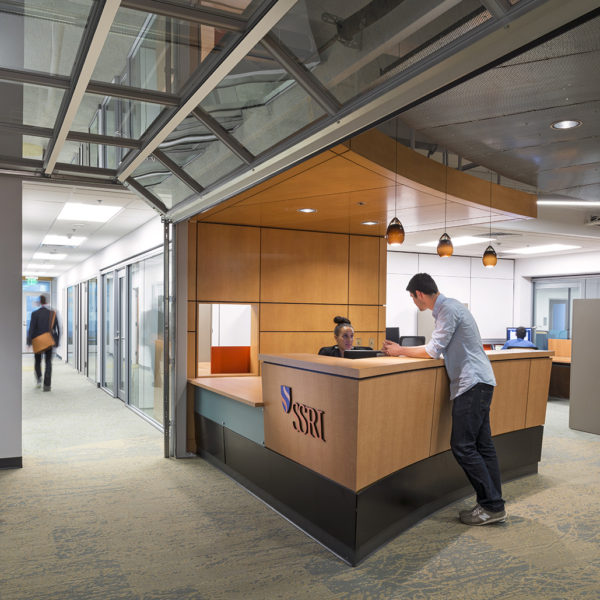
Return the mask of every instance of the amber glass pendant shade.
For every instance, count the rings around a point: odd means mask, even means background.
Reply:
[[[482,260],[483,265],[487,268],[493,268],[497,263],[497,256],[495,250],[490,244],[486,249],[483,255]]]
[[[450,237],[447,233],[443,233],[439,240],[437,248],[437,252],[439,256],[443,258],[446,257],[450,257],[453,253],[453,245]]]
[[[402,224],[396,216],[390,222],[387,228],[386,233],[386,237],[388,245],[400,245],[404,242],[405,236],[405,232]]]

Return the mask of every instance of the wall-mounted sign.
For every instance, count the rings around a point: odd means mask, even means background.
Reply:
[[[292,426],[295,430],[306,435],[310,434],[314,438],[319,439],[325,443],[324,422],[324,411],[319,409],[314,408],[302,403],[294,402],[292,398],[292,388],[281,384],[280,389],[283,410],[287,414],[293,413]]]

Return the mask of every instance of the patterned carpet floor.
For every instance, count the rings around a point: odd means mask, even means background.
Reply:
[[[0,600],[75,600],[394,599],[434,600],[475,599],[597,600],[600,596],[600,437],[568,429],[568,401],[549,402],[539,474],[504,484],[509,521],[484,528],[468,528],[457,521],[457,511],[473,504],[472,497],[448,506],[409,529],[354,568],[349,567],[213,467],[199,458],[164,460],[162,434],[143,419],[56,359],[51,393],[34,390],[31,357],[25,357],[23,372],[23,469],[0,471]]]

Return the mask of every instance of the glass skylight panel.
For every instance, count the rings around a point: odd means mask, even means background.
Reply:
[[[324,116],[325,112],[295,81],[282,66],[271,57],[259,43],[201,103],[201,108],[220,121],[230,123],[229,131],[241,144],[255,156]]]
[[[91,204],[66,202],[63,207],[56,220],[63,220],[104,223],[107,222],[123,209],[123,207],[117,206],[112,206],[101,204]]]
[[[46,0],[22,0],[18,2],[4,2],[0,4],[0,19],[3,23],[3,43],[12,48],[22,47],[24,53],[0,51],[0,66],[9,68],[30,70],[53,75],[71,76],[77,53],[93,4],[92,0],[66,0],[50,2]],[[15,39],[7,39],[12,35]]]
[[[178,94],[197,68],[214,53],[222,53],[227,46],[239,38],[238,35],[206,25],[188,22],[173,18],[121,7],[117,14],[92,76],[92,80],[120,84],[149,90]]]
[[[276,38],[291,50],[321,84],[343,103],[383,83],[391,76],[419,62],[480,25],[491,17],[478,1],[470,0],[455,3],[448,9],[449,3],[439,3],[433,9],[430,3],[389,2],[380,4],[378,10],[370,0],[348,3],[336,3],[325,9],[322,0],[299,0],[272,30]]]
[[[59,154],[58,163],[72,164],[89,167],[116,169],[118,165],[117,159],[121,159],[128,149],[118,147],[71,141],[67,141],[63,145]]]
[[[65,90],[21,83],[0,81],[0,89],[2,96],[2,102],[0,102],[0,121],[16,124],[21,124],[49,128],[53,129]]]
[[[202,8],[210,9],[218,13],[239,15],[244,18],[250,17],[259,6],[263,4],[263,0],[203,0],[202,4]],[[197,6],[197,0],[171,0],[174,4],[186,6]]]
[[[91,131],[98,134],[120,137],[139,139],[154,120],[161,112],[164,106],[159,104],[119,98],[108,98],[100,95],[85,93],[72,127],[72,131],[87,132]]]

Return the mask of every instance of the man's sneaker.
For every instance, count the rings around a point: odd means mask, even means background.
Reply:
[[[51,391],[51,387],[49,386],[44,386],[43,389],[44,392],[48,392]]]
[[[464,515],[468,515],[472,513],[475,509],[479,507],[479,504],[477,503],[471,508],[459,511],[459,518],[463,516]]]
[[[497,522],[506,522],[507,514],[505,510],[494,512],[477,505],[473,510],[464,514],[460,513],[460,519],[462,523],[469,525],[473,525],[477,526],[481,525],[485,525]]]

